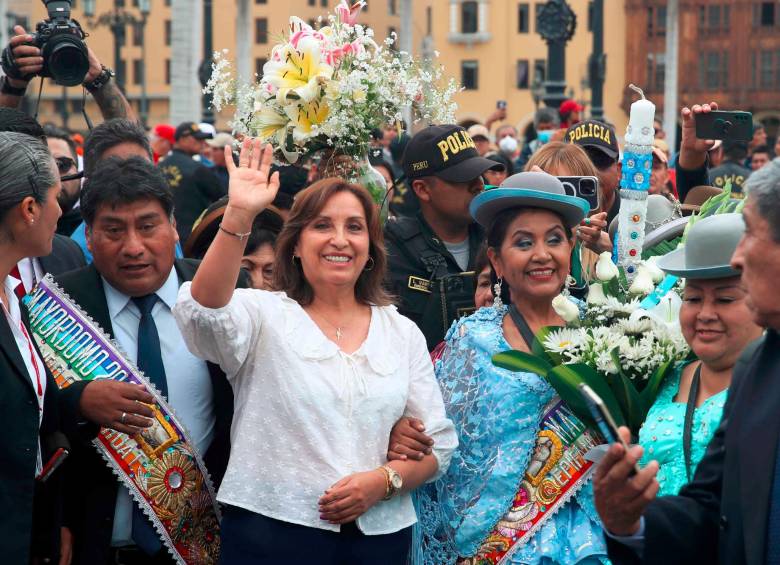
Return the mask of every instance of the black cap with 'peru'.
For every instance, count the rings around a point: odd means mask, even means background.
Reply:
[[[419,132],[409,141],[403,157],[403,167],[406,177],[410,180],[427,176],[435,176],[449,182],[470,182],[489,170],[501,171],[505,168],[503,164],[479,156],[473,141],[464,128],[454,125],[429,126]]]

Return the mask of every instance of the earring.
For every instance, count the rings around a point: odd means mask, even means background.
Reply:
[[[570,296],[570,287],[575,286],[577,282],[575,278],[570,274],[566,278],[563,290],[560,292],[564,296]]]
[[[292,263],[295,265],[296,263],[296,259],[298,259],[298,257],[297,256],[293,254],[291,258]]]
[[[503,302],[501,297],[502,291],[503,278],[499,277],[497,282],[493,286],[494,299],[493,304],[493,308],[500,311],[503,307]]]
[[[364,266],[364,271],[371,271],[373,270],[375,266],[375,262],[373,257],[369,255],[368,260],[366,266]],[[370,268],[368,265],[368,261],[370,261]]]

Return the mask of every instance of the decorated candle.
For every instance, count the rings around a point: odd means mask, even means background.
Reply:
[[[654,130],[653,125],[655,113],[655,105],[646,99],[641,89],[632,84],[628,87],[639,93],[641,98],[631,104],[630,111],[630,117],[625,140],[626,144],[641,147],[652,147],[654,135]]]
[[[655,105],[644,97],[643,91],[632,84],[628,86],[642,96],[631,105],[629,122],[625,138],[620,195],[621,199],[618,228],[615,242],[617,261],[624,269],[629,282],[634,280],[640,260],[644,241],[648,193],[652,168],[652,147],[654,136]]]

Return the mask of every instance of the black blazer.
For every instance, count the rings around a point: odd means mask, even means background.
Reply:
[[[117,491],[119,482],[93,446],[80,445],[74,447],[74,455],[69,459],[67,471],[68,487],[66,491],[65,525],[71,528],[74,538],[74,552],[73,563],[86,565],[101,564],[108,562]],[[216,419],[214,437],[211,445],[203,457],[216,488],[220,483],[226,469],[230,451],[230,429],[233,412],[233,393],[223,371],[216,365],[207,363],[213,387]],[[113,330],[101,278],[93,264],[54,279],[64,291],[113,338]],[[181,282],[191,281],[200,262],[188,259],[176,259],[175,268]],[[247,287],[247,276],[242,272],[237,287]]]
[[[59,526],[58,486],[62,473],[57,471],[44,486],[34,480],[39,440],[41,444],[44,464],[50,454],[45,451],[46,439],[59,430],[65,431],[77,442],[82,429],[78,407],[84,384],[75,385],[63,391],[59,390],[51,374],[44,367],[46,383],[43,418],[39,428],[39,412],[36,392],[5,316],[0,315],[0,427],[3,431],[0,442],[0,545],[3,563],[24,564],[29,563],[31,542],[38,557],[56,558],[58,554]],[[23,308],[22,318],[29,332],[29,325]]]
[[[52,252],[47,256],[39,258],[40,265],[45,273],[49,273],[55,276],[62,274],[66,272],[86,266],[85,258],[81,249],[76,242],[69,238],[55,233],[52,248]]]
[[[609,556],[615,564],[641,563],[670,565],[700,563],[704,564],[753,565],[763,564],[766,540],[766,531],[777,447],[780,434],[780,370],[780,339],[771,335],[750,345],[736,364],[721,423],[696,471],[693,481],[681,490],[679,496],[661,497],[650,504],[645,513],[645,537],[643,559],[621,544],[607,537]],[[775,367],[774,371],[766,370],[769,364]]]

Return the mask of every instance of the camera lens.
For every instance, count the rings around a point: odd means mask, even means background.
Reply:
[[[89,69],[89,64],[87,52],[83,42],[73,36],[63,35],[56,35],[45,45],[43,56],[47,63],[49,74],[59,84],[65,86],[75,86],[81,84]]]
[[[580,180],[580,194],[583,196],[595,196],[597,191],[596,190],[596,183],[592,179],[584,178]]]

